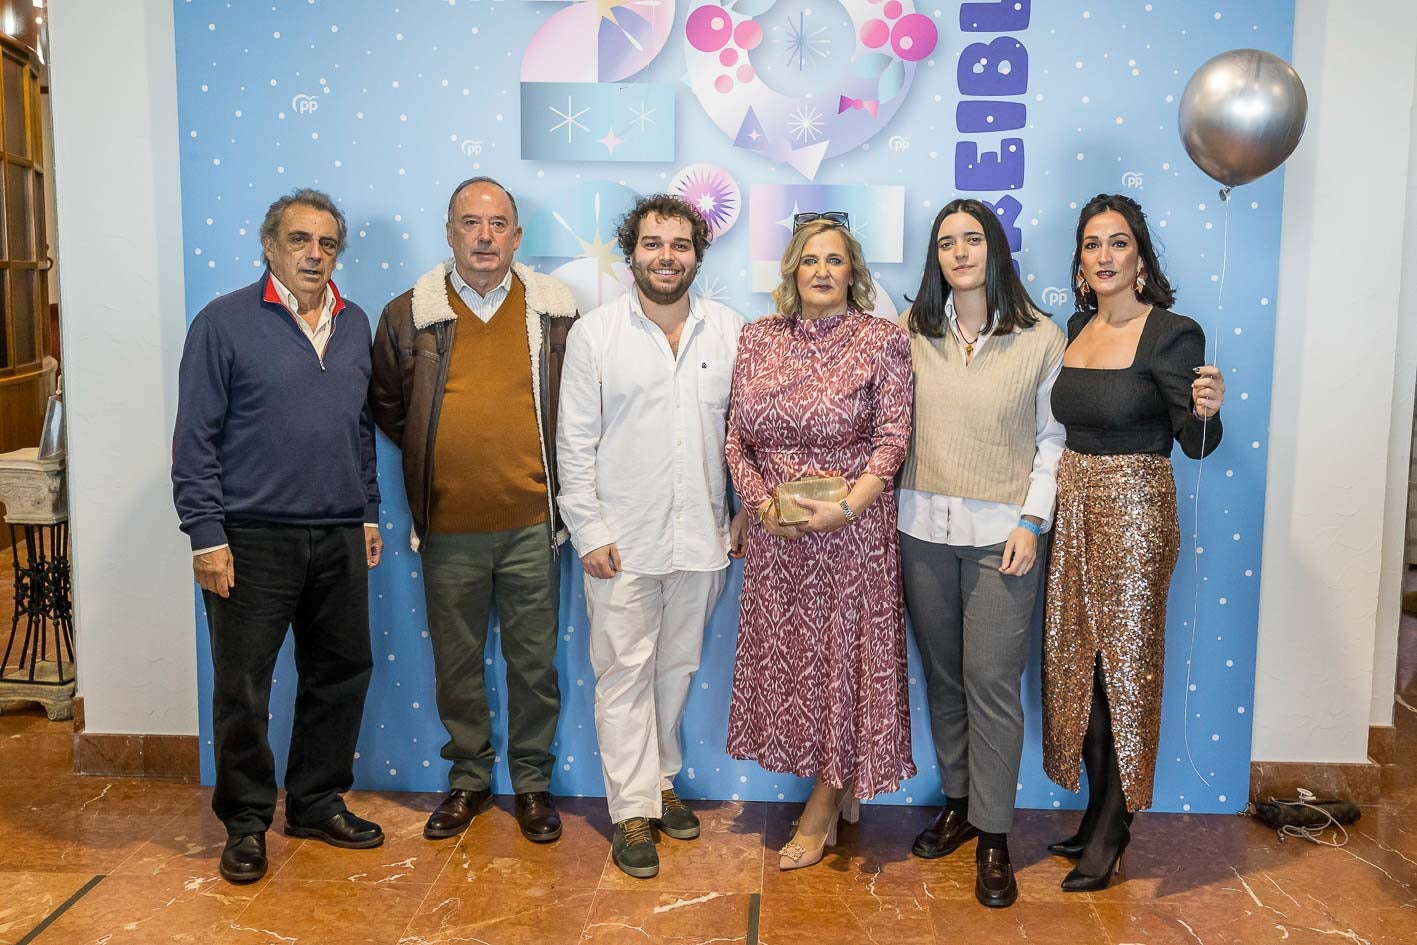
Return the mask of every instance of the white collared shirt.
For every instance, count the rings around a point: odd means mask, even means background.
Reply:
[[[499,284],[491,289],[485,296],[480,294],[465,281],[454,264],[450,272],[452,286],[464,303],[485,323],[489,322],[505,300],[509,292],[513,275],[510,268]]]
[[[312,345],[318,357],[322,359],[331,334],[333,330],[333,311],[336,299],[335,294],[327,284],[324,292],[321,313],[316,325],[313,329],[301,315],[298,301],[292,292],[277,278],[271,273],[270,281],[282,303],[294,318],[295,321]]]
[[[744,318],[718,302],[693,298],[675,357],[662,330],[643,314],[635,288],[583,316],[570,331],[562,372],[557,437],[560,511],[580,555],[611,543],[616,544],[624,571],[640,574],[719,570],[728,564],[729,532],[728,478],[725,457],[726,421],[733,364]]]
[[[961,547],[984,547],[1005,542],[1023,514],[1040,518],[1044,532],[1051,528],[1056,494],[1056,471],[1065,440],[1065,429],[1054,417],[1051,410],[1051,391],[1062,367],[1061,360],[1037,388],[1035,400],[1036,449],[1027,496],[1022,505],[943,495],[916,490],[897,489],[898,529],[919,540]],[[951,299],[945,304],[948,323],[963,358],[965,343]],[[992,315],[975,342],[972,356],[977,358],[996,320]]]

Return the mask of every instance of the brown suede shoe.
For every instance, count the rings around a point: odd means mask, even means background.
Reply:
[[[515,798],[514,813],[517,819],[522,833],[529,840],[539,843],[547,843],[558,839],[562,832],[562,824],[549,792],[534,792],[518,793]]]
[[[424,828],[424,836],[428,839],[443,839],[461,834],[476,815],[487,809],[491,803],[491,791],[485,788],[478,790],[453,789],[429,817]]]

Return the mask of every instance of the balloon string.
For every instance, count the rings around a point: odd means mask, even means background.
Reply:
[[[1195,774],[1208,789],[1210,783],[1196,765],[1191,749],[1190,724],[1192,715],[1190,711],[1190,696],[1192,688],[1193,661],[1199,629],[1199,600],[1201,583],[1199,561],[1202,551],[1200,543],[1200,502],[1205,459],[1204,454],[1197,463],[1195,486],[1193,492],[1193,521],[1192,536],[1193,548],[1193,607],[1190,644],[1186,664],[1186,680],[1183,717],[1183,738],[1188,762]],[[1223,225],[1222,262],[1218,281],[1217,314],[1214,336],[1214,350],[1209,363],[1218,365],[1221,330],[1223,326],[1223,302],[1226,273],[1228,266],[1228,238],[1230,207],[1228,199],[1230,187],[1220,192],[1224,208]],[[1208,419],[1202,418],[1202,452],[1207,438]]]

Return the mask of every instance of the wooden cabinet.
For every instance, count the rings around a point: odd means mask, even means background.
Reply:
[[[44,364],[49,344],[47,271],[50,266],[44,217],[45,199],[39,65],[32,50],[8,36],[0,35],[0,176],[0,316],[0,453],[38,444],[47,391]]]

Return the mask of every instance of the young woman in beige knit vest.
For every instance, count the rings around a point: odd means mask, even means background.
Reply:
[[[995,213],[979,200],[959,199],[946,204],[932,223],[921,284],[901,324],[910,332],[915,383],[913,440],[900,474],[899,512],[905,597],[925,672],[934,744],[947,805],[914,842],[913,853],[924,858],[943,857],[976,836],[976,898],[987,907],[1008,907],[1018,898],[1006,840],[1012,821],[1024,726],[1020,690],[1031,635],[1030,631],[1055,498],[1055,471],[1065,435],[1048,406],[1065,348],[1064,335],[1032,301],[1014,269],[1006,235]]]

